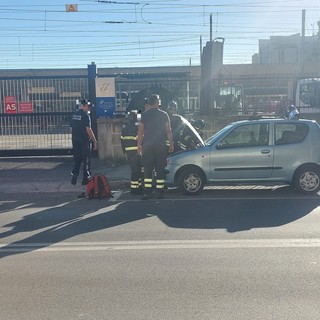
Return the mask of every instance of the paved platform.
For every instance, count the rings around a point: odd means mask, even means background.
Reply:
[[[73,160],[72,156],[61,157],[24,157],[0,158],[0,193],[18,193],[41,192],[81,192],[85,190],[85,186],[80,185],[82,178],[79,174],[78,185],[71,185],[71,172],[73,165]],[[93,158],[91,168],[92,174],[99,173],[103,173],[107,178],[113,190],[122,189],[130,187],[130,166],[126,163],[112,163]]]

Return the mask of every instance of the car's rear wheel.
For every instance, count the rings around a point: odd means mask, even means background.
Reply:
[[[310,165],[307,165],[297,170],[294,176],[293,182],[294,186],[298,191],[303,193],[310,194],[317,193],[320,189],[320,171],[318,167]]]
[[[198,194],[202,191],[204,187],[205,181],[204,175],[201,172],[201,171],[195,168],[190,168],[183,170],[179,177],[178,182],[178,186],[182,193],[188,195],[194,195]]]

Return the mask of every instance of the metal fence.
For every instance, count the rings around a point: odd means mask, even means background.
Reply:
[[[18,155],[45,154],[43,155],[56,154],[69,154],[71,151],[71,142],[70,121],[71,113],[63,112],[59,113],[48,113],[28,114],[0,115],[0,130],[1,134],[0,139],[0,152],[2,156]]]
[[[70,117],[76,106],[76,99],[88,98],[88,81],[87,77],[81,76],[72,76],[50,77],[45,77],[14,78],[6,79],[0,79],[0,113],[0,152],[1,156],[42,154],[46,155],[53,154],[61,154],[70,153],[71,147],[70,124]]]
[[[35,113],[50,112],[72,112],[74,109],[76,99],[83,99],[88,98],[88,79],[85,77],[63,77],[59,78],[47,77],[46,78],[8,79],[0,79],[0,111],[2,108],[2,113],[6,113],[6,97],[13,97],[17,113],[23,103],[30,103],[31,112]]]
[[[89,98],[88,76],[72,76],[58,76],[0,79],[0,154],[4,155],[23,150],[31,154],[32,149],[38,153],[42,152],[48,154],[56,152],[69,153],[71,146],[71,139],[69,129],[69,121],[71,113],[75,108],[76,99]],[[212,92],[212,103],[208,109],[213,117],[228,115],[247,115],[260,112],[277,114],[282,109],[293,102],[296,82],[302,76],[292,75],[274,76],[268,75],[232,77],[231,75],[222,79],[213,79],[211,86]],[[163,74],[137,74],[116,76],[117,110],[124,110],[136,93],[146,88],[155,87],[164,88],[170,91],[186,114],[197,115],[200,111],[200,79],[192,78],[187,73]],[[242,88],[242,101],[241,108],[228,109],[228,107],[218,107],[215,88],[227,83],[234,84]],[[9,113],[5,109],[7,100],[16,108],[15,112]],[[319,77],[319,74],[309,74],[304,77]],[[22,113],[27,105],[29,113]],[[100,73],[99,76],[108,76]]]

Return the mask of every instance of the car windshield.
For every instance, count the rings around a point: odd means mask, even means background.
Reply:
[[[212,136],[205,140],[204,142],[206,146],[212,145],[217,139],[227,131],[234,125],[230,124],[220,130]]]

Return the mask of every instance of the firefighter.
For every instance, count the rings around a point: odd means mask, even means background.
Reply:
[[[204,120],[200,119],[194,120],[193,118],[190,122],[193,127],[194,127],[201,137],[202,139],[203,135],[203,131],[205,124]]]
[[[181,151],[185,151],[194,149],[197,145],[197,140],[194,134],[188,125],[184,125],[180,133],[180,135],[178,143],[180,150]]]
[[[127,114],[127,120],[122,129],[121,138],[121,144],[124,155],[125,154],[130,165],[131,173],[131,186],[130,190],[132,195],[142,194],[142,174],[141,155],[137,151],[137,142],[138,122],[137,115],[138,115],[137,111],[132,111]]]
[[[174,147],[173,153],[175,153],[181,150],[179,146],[180,134],[181,136],[182,123],[181,119],[178,115],[178,106],[177,102],[171,100],[168,104],[167,108],[167,112],[169,116],[172,131]],[[167,145],[169,148],[169,141],[167,141]]]
[[[170,118],[172,130],[174,145],[174,149],[173,153],[194,149],[200,140],[188,125],[188,121],[180,115],[178,113],[178,106],[175,101],[171,101],[168,105],[167,110]],[[192,126],[196,129],[194,125]]]
[[[153,169],[156,173],[156,184],[157,198],[162,199],[165,186],[164,184],[165,180],[165,169],[167,154],[166,138],[169,142],[169,152],[173,152],[173,141],[169,115],[164,111],[159,109],[160,103],[160,97],[156,94],[152,94],[149,100],[149,110],[142,113],[138,129],[138,151],[142,156],[142,161],[144,168],[144,194],[142,198],[144,200],[152,198],[152,185]]]

